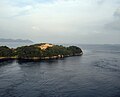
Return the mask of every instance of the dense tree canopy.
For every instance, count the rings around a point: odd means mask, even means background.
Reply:
[[[66,47],[59,45],[61,46],[57,45],[53,45],[52,47],[49,47],[45,49],[41,49],[39,45],[40,44],[34,44],[36,45],[25,46],[19,47],[15,49],[11,49],[6,46],[1,46],[0,49],[0,57],[12,57],[26,59],[38,57],[39,58],[43,57],[47,57],[60,56],[58,55],[63,56],[68,56],[77,55],[81,55],[82,51],[79,47],[74,46]]]
[[[68,51],[67,48],[62,46],[55,45],[52,47],[50,47],[43,51],[43,56],[50,56],[48,57],[52,56],[63,55],[69,55],[70,53],[69,49]]]
[[[10,57],[14,55],[14,54],[13,50],[9,48],[6,46],[0,46],[0,57]]]
[[[75,46],[71,46],[67,48],[69,49],[67,50],[72,51],[70,52],[74,55],[82,53],[82,51],[79,47]]]
[[[28,58],[37,57],[41,57],[41,50],[39,48],[32,46],[25,46],[21,47],[18,47],[16,50],[16,54],[18,57],[19,58]]]

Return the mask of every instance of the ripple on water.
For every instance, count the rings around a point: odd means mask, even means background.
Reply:
[[[102,59],[98,60],[94,62],[93,63],[94,66],[102,69],[109,70],[115,72],[120,72],[120,65],[117,63],[119,63],[118,60],[114,59]]]

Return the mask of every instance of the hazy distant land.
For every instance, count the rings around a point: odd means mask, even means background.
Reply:
[[[33,41],[26,39],[28,40],[18,39],[8,39],[0,38],[0,42],[15,42],[28,43],[33,43]]]

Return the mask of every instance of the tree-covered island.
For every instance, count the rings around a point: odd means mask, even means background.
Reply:
[[[55,59],[67,57],[72,56],[81,56],[83,54],[82,50],[78,47],[77,46],[73,46],[65,47],[61,45],[56,45],[45,43],[40,43],[42,44],[38,44],[27,46],[17,47],[16,49],[10,48],[6,46],[0,46],[0,57],[1,61],[3,59],[28,59],[36,60],[45,59]]]

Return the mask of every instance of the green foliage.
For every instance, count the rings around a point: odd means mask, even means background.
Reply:
[[[41,57],[41,50],[39,48],[32,46],[22,46],[24,47],[19,47],[16,49],[16,53],[18,57],[19,58],[28,58],[37,57]]]
[[[25,58],[40,57],[49,57],[61,55],[67,56],[68,55],[73,55],[80,54],[82,52],[80,48],[75,46],[65,47],[57,45],[55,45],[52,47],[48,47],[47,49],[43,50],[39,49],[41,48],[36,47],[36,45],[30,45],[32,46],[28,46],[18,47],[16,50],[16,54],[18,57],[19,58]]]
[[[14,54],[13,50],[9,48],[6,46],[0,46],[0,57],[10,57],[14,55]]]
[[[78,47],[74,46],[66,47],[60,45],[59,47],[59,45],[55,45],[52,47],[48,47],[47,49],[43,50],[42,51],[39,47],[38,48],[39,44],[34,44],[36,45],[25,46],[19,47],[15,49],[11,49],[6,46],[0,46],[0,57],[10,57],[21,58],[26,59],[24,58],[29,58],[40,57],[38,58],[45,57],[49,57],[61,55],[62,57],[62,55],[66,56],[73,55],[77,55],[81,54],[82,50]]]
[[[83,52],[82,51],[79,47],[75,46],[71,46],[67,48],[72,54],[73,55],[79,54]]]
[[[42,55],[45,57],[47,56],[51,57],[52,56],[65,55],[69,55],[70,53],[69,49],[68,51],[67,48],[62,46],[55,45],[52,47],[50,47],[45,50],[44,50]]]

